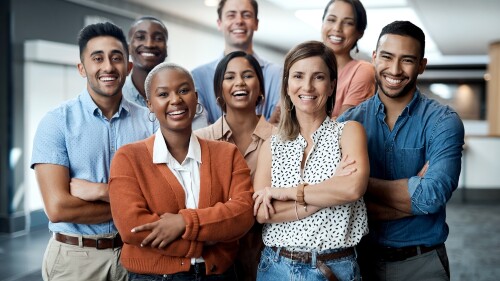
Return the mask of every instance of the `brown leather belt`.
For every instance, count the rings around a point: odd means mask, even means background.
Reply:
[[[354,248],[351,247],[335,252],[323,254],[318,254],[316,257],[316,265],[325,277],[330,281],[337,281],[338,279],[328,266],[324,262],[329,260],[333,260],[353,255],[355,254]],[[280,248],[279,255],[286,258],[303,263],[312,263],[312,252],[299,252],[289,251],[283,248]],[[276,247],[270,247],[273,251],[277,252],[278,248]]]
[[[375,250],[376,254],[380,256],[382,260],[390,262],[401,261],[405,260],[409,258],[414,257],[418,255],[430,252],[444,246],[444,244],[440,244],[428,247],[426,246],[412,246],[399,248],[383,247],[379,247]]]
[[[123,243],[119,234],[118,234],[113,238],[82,238],[82,245],[85,247],[90,247],[98,249],[110,249],[121,247]],[[59,242],[71,245],[79,246],[79,237],[65,235],[60,233],[54,233],[54,239]]]

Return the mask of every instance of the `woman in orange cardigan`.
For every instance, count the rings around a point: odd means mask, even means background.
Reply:
[[[237,240],[249,230],[254,222],[252,211],[252,188],[249,168],[237,148],[232,144],[199,139],[192,133],[191,124],[197,109],[197,95],[191,75],[186,69],[172,63],[162,63],[154,68],[146,79],[145,85],[151,122],[158,118],[161,127],[156,134],[145,140],[124,146],[118,150],[112,162],[109,190],[113,218],[124,242],[120,261],[128,271],[130,280],[195,280],[236,280],[232,264],[238,250]]]

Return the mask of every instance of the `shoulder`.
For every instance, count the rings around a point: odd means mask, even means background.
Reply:
[[[420,109],[419,112],[422,116],[420,118],[429,120],[432,125],[433,123],[435,128],[437,125],[454,128],[454,129],[463,130],[463,123],[457,112],[452,108],[437,101],[438,100],[431,99],[421,94],[420,98],[422,103],[421,111]]]
[[[199,138],[210,140],[214,140],[215,139],[214,132],[214,124],[213,124],[206,127],[195,130],[195,131],[192,132]]]
[[[355,76],[359,76],[368,77],[373,80],[374,80],[375,69],[373,65],[370,63],[366,61],[361,60],[357,60],[356,63],[353,68],[353,75]]]
[[[218,60],[213,60],[213,61],[200,65],[195,68],[191,71],[193,76],[198,75],[206,75],[207,73],[214,72],[216,66],[218,62]]]
[[[193,132],[197,137],[209,140],[220,140],[222,137],[222,125],[223,119],[222,121],[222,116],[218,119],[212,124],[208,126],[198,129]]]
[[[199,140],[201,148],[205,147],[209,149],[212,158],[213,157],[218,157],[222,155],[228,155],[235,152],[236,151],[238,151],[237,147],[233,144],[228,142],[215,140],[205,139],[198,137],[198,142]],[[203,151],[202,149],[202,153],[203,155]]]
[[[373,106],[374,98],[375,100],[376,95],[375,95],[364,101],[358,105],[347,110],[337,118],[337,121],[341,122],[349,120],[355,120],[359,122],[362,122],[366,117],[369,111],[369,108]]]
[[[112,159],[118,159],[121,157],[125,156],[128,158],[132,159],[141,158],[145,156],[145,155],[149,155],[152,154],[148,152],[148,145],[152,146],[152,144],[154,141],[155,135],[153,135],[149,137],[141,140],[126,144],[120,147],[117,151],[114,158]]]
[[[267,121],[266,121],[264,117],[261,117],[254,132],[255,135],[264,140],[270,139],[271,135],[278,133],[277,132],[277,128],[273,125]]]

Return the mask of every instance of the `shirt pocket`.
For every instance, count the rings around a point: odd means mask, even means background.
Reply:
[[[423,167],[425,163],[425,147],[423,146],[418,148],[401,148],[396,151],[396,162],[395,160],[396,168],[395,166],[396,174],[396,178],[409,178],[418,174],[418,173]]]

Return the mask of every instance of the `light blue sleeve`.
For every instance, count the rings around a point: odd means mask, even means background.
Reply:
[[[70,166],[66,143],[64,124],[66,119],[61,112],[61,109],[57,109],[46,114],[42,119],[39,124],[34,138],[31,162],[29,167],[34,168],[35,164],[43,163],[60,165],[68,167]]]

